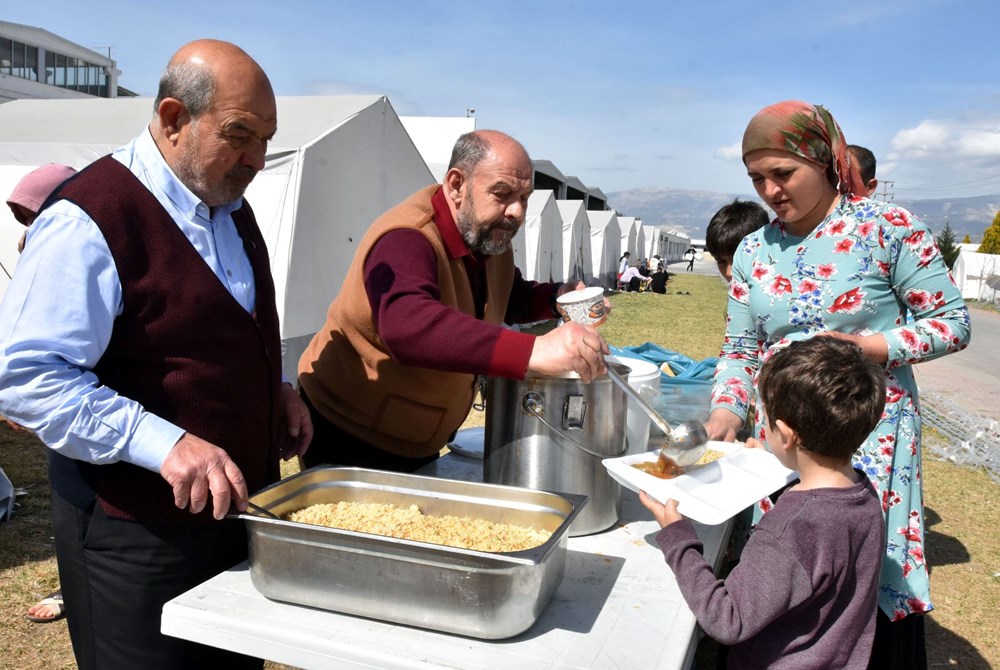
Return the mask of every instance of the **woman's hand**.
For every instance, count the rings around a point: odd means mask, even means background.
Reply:
[[[866,357],[883,367],[888,363],[888,344],[884,337],[880,334],[862,335],[854,335],[837,331],[828,331],[816,334],[818,336],[829,337],[846,341],[852,342],[859,346]]]
[[[731,411],[724,409],[717,409],[712,412],[708,421],[704,423],[709,440],[729,442],[734,442],[741,427],[742,428],[744,421]]]
[[[668,499],[664,505],[650,496],[644,491],[640,491],[639,496],[640,500],[644,506],[652,512],[654,517],[659,524],[661,528],[665,527],[684,518],[677,510],[678,502],[673,499]]]

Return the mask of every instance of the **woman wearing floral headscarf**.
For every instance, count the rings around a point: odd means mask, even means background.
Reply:
[[[743,137],[743,159],[757,193],[778,218],[744,239],[735,254],[725,340],[716,370],[711,415],[706,427],[712,439],[732,440],[744,421],[754,395],[757,372],[770,353],[794,340],[822,335],[855,341],[869,357],[885,367],[887,379],[886,407],[881,422],[855,453],[855,466],[866,472],[881,496],[886,518],[887,547],[880,580],[879,610],[870,668],[926,668],[922,614],[932,608],[925,560],[919,410],[911,365],[965,348],[971,335],[968,311],[926,226],[906,210],[857,195],[866,193],[856,167],[850,164],[843,135],[827,109],[802,102],[789,100],[763,109],[750,122]],[[765,420],[759,400],[755,405],[755,433],[763,443]],[[769,499],[759,503],[755,518],[769,509]]]

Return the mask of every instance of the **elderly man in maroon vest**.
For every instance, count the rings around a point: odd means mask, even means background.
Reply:
[[[245,558],[247,547],[241,523],[220,521],[231,508],[245,509],[249,492],[277,480],[279,459],[303,454],[313,433],[307,411],[293,388],[281,379],[278,321],[266,247],[243,193],[263,164],[267,143],[276,131],[276,104],[271,86],[260,66],[234,44],[202,39],[180,48],[164,71],[150,127],[128,145],[99,160],[62,186],[28,231],[28,244],[0,308],[0,412],[36,432],[48,446],[56,551],[74,652],[79,668],[129,668],[260,667],[262,662],[160,635],[160,611],[166,601]]]
[[[463,135],[455,145],[444,183],[424,188],[376,220],[360,243],[339,294],[329,308],[327,320],[299,360],[300,391],[310,408],[317,434],[305,464],[331,463],[411,472],[434,458],[465,419],[472,404],[476,374],[523,379],[528,372],[551,375],[577,371],[585,382],[605,372],[606,343],[592,327],[569,323],[540,336],[509,330],[500,324],[529,322],[555,318],[555,297],[583,285],[526,282],[514,265],[510,241],[524,222],[527,200],[533,189],[533,168],[527,153],[516,140],[500,132],[484,130]]]

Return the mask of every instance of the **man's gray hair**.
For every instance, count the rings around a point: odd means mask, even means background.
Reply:
[[[470,173],[488,154],[490,150],[490,144],[481,136],[474,131],[460,135],[454,146],[447,170],[454,168]]]
[[[212,102],[215,92],[215,81],[209,69],[203,66],[186,63],[168,65],[161,77],[159,84],[158,94],[154,102],[154,114],[158,109],[161,101],[165,98],[174,98],[183,103],[192,118],[196,117],[209,108]]]

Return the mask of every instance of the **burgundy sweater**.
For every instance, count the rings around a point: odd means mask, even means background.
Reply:
[[[486,301],[485,258],[471,253],[462,238],[445,200],[444,190],[440,189],[433,195],[434,219],[451,258],[462,258],[471,285],[477,313],[473,318],[440,302],[437,290],[437,263],[433,248],[423,235],[417,230],[393,230],[382,236],[365,261],[365,284],[376,328],[395,360],[405,365],[441,370],[523,379],[536,337],[482,321]],[[516,267],[504,322],[514,324],[556,318],[553,308],[554,296],[560,284],[528,282]],[[389,282],[371,271],[379,267],[393,267],[396,271]]]
[[[684,598],[705,633],[731,647],[727,668],[784,668],[798,670],[841,668],[864,669],[868,667],[875,627],[879,574],[885,547],[883,510],[875,491],[864,474],[855,470],[859,482],[852,487],[786,491],[756,527],[742,553],[739,564],[724,581],[716,577],[702,554],[702,547],[689,520],[681,520],[662,529],[655,538],[676,577]]]
[[[94,370],[101,383],[142,404],[146,410],[226,450],[243,473],[250,493],[278,479],[279,396],[281,367],[278,322],[266,247],[248,204],[232,214],[253,269],[256,289],[256,308],[251,315],[229,293],[153,195],[121,164],[108,156],[97,161],[64,187],[58,197],[74,202],[90,216],[102,232],[116,264],[122,287],[123,312],[115,321],[109,345]],[[71,502],[85,505],[87,490],[96,494],[108,517],[186,523],[211,520],[211,504],[198,516],[174,506],[172,489],[158,473],[124,462],[104,466],[81,462],[53,453],[49,460],[53,487]]]

